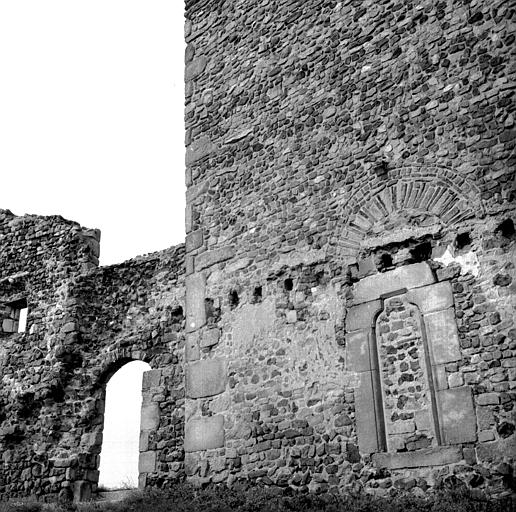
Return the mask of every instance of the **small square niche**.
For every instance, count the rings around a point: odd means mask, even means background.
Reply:
[[[2,323],[2,331],[5,333],[25,333],[27,325],[28,307],[26,299],[21,299],[5,304],[5,312]]]

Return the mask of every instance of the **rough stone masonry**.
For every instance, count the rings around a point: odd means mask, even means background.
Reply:
[[[1,498],[32,495],[47,499],[70,496],[86,500],[97,488],[105,381],[124,363],[135,358],[148,361],[154,369],[144,376],[140,468],[140,487],[165,487],[185,478],[196,484],[260,485],[320,492],[423,493],[439,485],[464,485],[498,496],[516,491],[516,284],[514,76],[514,6],[501,0],[479,1],[187,0],[185,29],[186,211],[186,242],[181,246],[109,267],[97,267],[99,234],[58,217],[16,217],[4,210],[0,217],[0,304],[3,309],[0,354],[0,449],[2,453]],[[14,333],[23,306],[30,308],[26,333]]]

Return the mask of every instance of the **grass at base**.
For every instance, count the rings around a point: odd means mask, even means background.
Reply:
[[[186,484],[180,484],[172,489],[165,491],[132,492],[125,500],[118,502],[94,502],[71,505],[46,505],[38,503],[10,504],[0,505],[0,512],[200,512],[337,512],[516,512],[516,501],[510,497],[493,500],[464,491],[445,491],[435,492],[424,498],[409,496],[390,498],[377,498],[367,495],[356,496],[299,494],[291,496],[282,496],[272,490],[263,488],[254,488],[244,491],[239,491],[222,487],[214,487],[199,489]]]

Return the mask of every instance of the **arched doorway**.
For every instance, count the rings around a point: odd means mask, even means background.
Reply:
[[[151,370],[150,365],[142,361],[131,361],[123,366],[111,377],[106,386],[103,440],[100,457],[99,474],[99,487],[107,489],[119,489],[136,488],[138,484],[138,470],[140,419],[142,399],[142,378],[144,372]]]

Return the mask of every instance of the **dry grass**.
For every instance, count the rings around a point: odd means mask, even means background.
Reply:
[[[0,505],[0,512],[192,512],[291,512],[295,511],[312,512],[500,512],[516,511],[516,502],[510,498],[499,500],[491,500],[463,491],[449,491],[436,493],[426,498],[417,498],[412,496],[376,499],[366,495],[353,497],[336,495],[317,495],[305,494],[289,496],[281,495],[274,491],[261,488],[251,488],[244,492],[222,487],[214,487],[201,490],[182,484],[168,491],[133,492],[122,502],[94,502],[65,506],[32,503]]]

